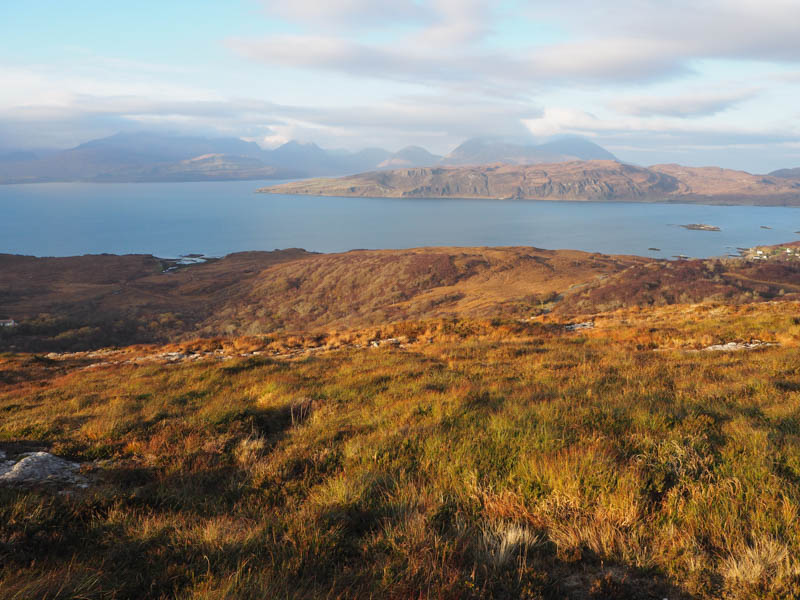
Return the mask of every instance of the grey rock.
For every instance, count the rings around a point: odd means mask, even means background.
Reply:
[[[25,454],[22,459],[16,462],[12,461],[3,461],[0,465],[0,485],[21,485],[43,483],[56,483],[74,485],[81,487],[87,487],[86,479],[78,474],[80,465],[55,456],[46,452],[35,452]]]

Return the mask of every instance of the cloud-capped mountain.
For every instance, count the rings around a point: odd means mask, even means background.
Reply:
[[[351,174],[376,168],[383,161],[391,157],[393,153],[380,148],[369,148],[356,152],[351,152],[344,150],[325,150],[313,143],[303,143],[296,141],[291,141],[273,150],[262,150],[261,157],[265,163],[277,167],[301,172],[309,176],[318,174],[323,175]]]
[[[617,160],[615,156],[596,144],[582,138],[568,137],[538,145],[529,144],[497,138],[474,138],[467,140],[442,159],[441,164],[455,166],[500,163],[521,165],[528,164],[563,162],[577,160]]]
[[[386,159],[377,166],[382,169],[407,168],[429,166],[436,164],[441,161],[442,157],[431,153],[419,146],[407,146]]]

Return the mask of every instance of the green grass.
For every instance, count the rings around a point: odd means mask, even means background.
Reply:
[[[90,490],[66,496],[44,490],[0,489],[0,589],[4,598],[650,598],[782,598],[800,595],[800,358],[791,343],[798,331],[789,317],[762,309],[708,321],[697,315],[646,325],[621,324],[579,336],[541,327],[449,325],[434,342],[409,351],[344,349],[297,361],[243,360],[237,362],[114,368],[61,374],[48,364],[39,378],[0,391],[0,440],[37,440],[51,445],[54,452],[92,463]],[[784,346],[734,354],[649,351],[650,341],[682,343],[712,336],[783,337]],[[7,357],[3,369],[24,371],[25,357]],[[296,419],[296,406],[311,398],[311,416]]]

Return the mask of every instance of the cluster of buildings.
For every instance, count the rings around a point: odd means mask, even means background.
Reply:
[[[768,260],[791,261],[796,261],[800,260],[800,247],[790,246],[768,246],[764,247],[756,247],[748,249],[741,253],[743,257],[749,260]]]

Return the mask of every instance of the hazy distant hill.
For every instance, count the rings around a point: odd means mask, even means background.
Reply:
[[[21,162],[35,160],[39,157],[34,152],[28,151],[7,151],[9,152],[0,151],[0,163],[11,162]]]
[[[441,161],[443,157],[432,154],[422,147],[416,146],[408,146],[399,151],[379,164],[378,168],[398,168],[417,167],[432,166]]]
[[[464,142],[441,160],[442,165],[481,165],[499,163],[522,165],[526,164],[553,163],[580,160],[617,160],[615,156],[596,144],[582,138],[570,137],[538,145],[532,145],[499,139],[485,138],[474,138]]]
[[[85,143],[67,152],[94,158],[102,156],[115,161],[148,163],[186,160],[197,156],[209,154],[225,154],[241,156],[260,157],[262,150],[256,143],[243,141],[237,138],[209,138],[189,136],[174,136],[143,132],[136,133],[122,133]]]
[[[261,160],[262,149],[256,144],[235,138],[209,138],[185,136],[170,136],[143,132],[139,133],[122,133],[82,144],[72,149],[51,153],[43,157],[24,160],[11,160],[0,162],[0,183],[17,183],[51,181],[180,181],[197,179],[197,165],[182,162],[214,154],[217,163],[216,176],[223,179],[244,178],[295,177],[303,173],[271,167]],[[243,159],[248,159],[247,168],[243,170]],[[206,173],[202,178],[209,178],[210,170],[204,169]]]
[[[486,198],[548,200],[682,202],[720,204],[800,205],[800,181],[764,176],[717,168],[695,168],[676,165],[658,165],[646,168],[605,160],[536,165],[500,165],[465,167],[418,168],[371,172],[335,179],[313,179],[265,188],[259,191],[271,193],[338,196],[439,198]]]
[[[0,183],[17,183],[59,181],[188,181],[208,179],[293,178],[352,174],[379,168],[383,165],[414,166],[435,164],[440,158],[419,147],[408,147],[395,154],[382,148],[367,148],[356,152],[323,149],[315,144],[292,141],[272,150],[265,150],[254,143],[235,138],[211,138],[140,133],[122,133],[88,142],[71,149],[38,154],[24,151],[0,151]]]
[[[69,150],[41,152],[13,151],[0,151],[0,183],[18,183],[60,181],[190,181],[208,179],[292,178],[350,175],[378,169],[432,167],[440,164],[455,165],[472,165],[498,163],[521,164],[599,159],[616,160],[614,156],[596,144],[580,138],[566,138],[539,145],[531,145],[495,139],[477,138],[465,142],[444,158],[417,146],[408,146],[395,153],[381,148],[367,148],[356,152],[324,149],[315,144],[292,141],[270,150],[237,138],[212,138],[158,134],[149,132],[118,134],[87,142]]]
[[[324,175],[341,175],[355,173],[377,168],[381,162],[386,160],[392,156],[392,152],[379,148],[369,148],[356,152],[351,152],[344,150],[326,150],[313,143],[303,143],[295,141],[291,141],[273,150],[263,150],[260,155],[266,164],[300,172],[307,176]]]
[[[137,168],[127,171],[121,170],[109,175],[96,177],[95,181],[128,181],[133,182],[172,181],[176,182],[187,181],[235,180],[287,178],[300,176],[299,172],[264,165],[262,161],[255,158],[222,154],[207,154],[172,163],[166,163],[144,168]]]
[[[800,167],[795,168],[789,168],[777,170],[770,173],[770,176],[791,179],[800,179]]]

